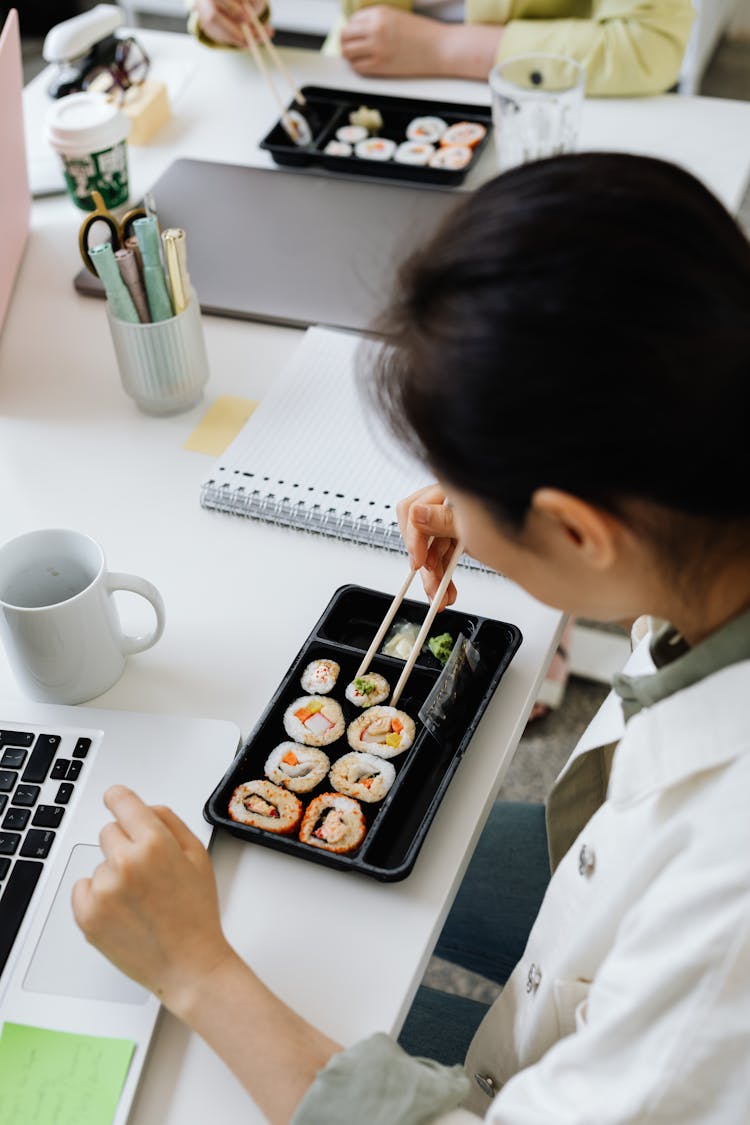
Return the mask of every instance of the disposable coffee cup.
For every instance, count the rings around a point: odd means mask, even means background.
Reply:
[[[48,142],[61,158],[66,185],[71,199],[82,210],[91,211],[96,208],[90,192],[95,190],[100,193],[108,210],[127,202],[129,192],[127,138],[130,128],[129,118],[103,94],[89,91],[69,95],[54,102],[47,116],[46,129]]]

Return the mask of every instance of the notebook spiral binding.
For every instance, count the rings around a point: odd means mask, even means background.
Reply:
[[[342,513],[333,508],[326,509],[319,505],[309,505],[303,500],[298,501],[249,488],[245,485],[214,479],[206,482],[201,486],[200,501],[202,507],[232,515],[238,515],[297,530],[406,554],[398,523],[394,520],[389,522],[380,518],[368,519],[366,515],[354,516],[349,512]],[[489,574],[497,573],[469,556],[464,556],[458,565]]]

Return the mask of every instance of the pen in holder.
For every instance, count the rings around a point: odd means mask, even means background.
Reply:
[[[114,317],[108,301],[107,312],[123,388],[144,412],[155,415],[166,415],[188,410],[200,401],[209,371],[201,320],[200,306],[195,293],[191,289],[189,302],[183,311],[167,319],[149,323],[131,322]]]

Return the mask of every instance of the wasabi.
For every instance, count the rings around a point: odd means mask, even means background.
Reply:
[[[454,643],[452,636],[448,632],[444,634],[428,638],[427,646],[432,654],[442,665],[446,664],[450,656]]]

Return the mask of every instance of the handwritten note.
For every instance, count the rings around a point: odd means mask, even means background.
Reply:
[[[111,1125],[135,1046],[133,1041],[66,1033],[10,1023],[5,1023],[0,1040],[0,1125],[19,1125],[32,1122],[36,1125]]]

